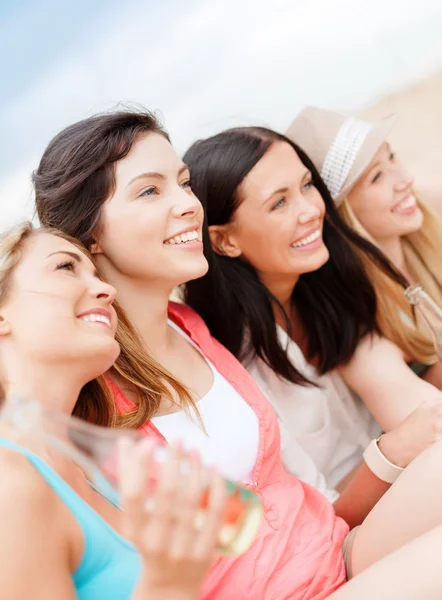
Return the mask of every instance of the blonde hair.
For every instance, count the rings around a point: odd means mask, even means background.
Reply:
[[[433,364],[436,360],[433,343],[425,330],[421,330],[417,325],[413,310],[405,296],[403,287],[388,276],[361,250],[353,246],[354,250],[362,260],[368,276],[375,290],[377,301],[377,319],[382,335],[397,345],[404,353],[408,360],[414,360],[427,364]],[[436,250],[442,248],[442,230],[437,216],[420,201],[417,202],[424,215],[424,223],[420,231],[403,237],[402,242],[407,263],[418,280],[435,300],[442,305],[442,280],[440,270],[436,270],[437,262],[437,254],[432,247],[434,243]],[[360,235],[376,245],[376,240],[370,235],[357,218],[346,197],[337,209],[343,220]]]
[[[156,362],[144,348],[139,336],[121,307],[115,301],[114,305],[118,318],[116,339],[122,350],[112,369],[133,386],[137,397],[135,409],[122,415],[117,414],[113,393],[108,384],[106,375],[102,375],[85,385],[81,391],[73,412],[75,416],[102,426],[125,427],[137,428],[152,418],[158,410],[161,401],[164,397],[187,410],[191,407],[199,414],[194,400],[186,388]],[[26,222],[11,229],[0,237],[0,305],[6,301],[10,292],[13,272],[20,263],[27,244],[31,237],[41,233],[51,234],[70,242],[92,261],[92,256],[79,241],[58,230],[49,228],[34,228],[31,222]]]

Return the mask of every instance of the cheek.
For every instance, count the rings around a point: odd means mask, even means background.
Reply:
[[[360,195],[354,199],[349,198],[350,205],[356,217],[364,228],[372,235],[378,228],[382,229],[386,218],[390,213],[392,204],[391,199],[391,194],[387,194],[383,188],[379,187],[368,191]]]
[[[165,223],[158,211],[150,210],[145,206],[141,207],[134,202],[118,210],[109,208],[103,216],[103,223],[100,238],[100,244],[104,253],[114,259],[117,258],[122,261],[133,261],[135,255],[140,259],[140,255],[152,255],[156,248],[160,248],[164,237]]]

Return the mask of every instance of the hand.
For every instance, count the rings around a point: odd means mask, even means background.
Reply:
[[[422,452],[435,442],[442,438],[442,394],[437,394],[434,398],[426,400],[416,409],[396,428],[383,435],[379,441],[379,447],[381,451],[388,460],[399,467],[404,468]]]
[[[202,469],[198,456],[194,453],[188,456],[190,470],[184,475],[181,468],[182,453],[178,447],[171,446],[166,449],[167,457],[160,469],[155,492],[148,500],[149,478],[154,467],[153,456],[154,444],[149,438],[137,443],[125,438],[119,450],[119,470],[121,501],[123,509],[123,534],[136,545],[142,555],[143,565],[143,586],[146,590],[146,597],[157,590],[160,598],[196,598],[205,575],[213,560],[214,552],[225,506],[226,487],[224,481],[218,474]],[[204,526],[197,529],[195,523],[203,493],[207,490],[208,481],[209,498],[204,520]]]

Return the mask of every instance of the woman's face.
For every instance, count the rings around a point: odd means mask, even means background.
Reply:
[[[329,254],[322,238],[322,234],[325,206],[321,195],[313,184],[311,173],[304,165],[293,148],[285,142],[275,142],[244,179],[238,191],[240,203],[233,217],[232,222],[225,226],[211,228],[211,237],[215,247],[231,256],[240,256],[254,267],[263,283],[272,289],[274,285],[289,283],[294,285],[301,274],[316,270],[328,260]],[[220,237],[221,231],[224,235],[222,241]]]
[[[103,207],[100,237],[92,250],[97,254],[97,262],[111,282],[116,272],[122,277],[146,282],[170,288],[203,275],[207,270],[207,262],[203,254],[202,235],[203,209],[190,187],[189,172],[170,144],[162,135],[152,133],[140,137],[135,143],[130,153],[115,165],[115,192]]]
[[[67,241],[51,234],[37,233],[26,241],[22,259],[12,274],[11,286],[6,301],[0,309],[0,343],[5,342],[5,352],[12,351],[12,345],[20,356],[34,364],[40,363],[53,366],[72,365],[72,369],[84,370],[84,383],[105,372],[115,361],[119,353],[119,347],[115,339],[117,319],[112,303],[115,297],[115,289],[98,278],[93,263],[76,247]]]
[[[388,143],[384,143],[375,155],[368,168],[348,195],[348,200],[355,215],[368,233],[379,243],[411,233],[419,230],[423,221],[423,215],[412,192],[413,179],[405,168],[392,152]]]

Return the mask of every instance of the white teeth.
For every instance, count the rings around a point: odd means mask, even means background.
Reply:
[[[100,314],[90,314],[80,317],[80,319],[86,322],[101,322],[105,324],[110,327],[111,326],[111,322],[109,318],[104,315]]]
[[[403,210],[416,206],[416,198],[412,195],[411,195],[405,199],[393,208],[392,212],[399,212]]]
[[[305,246],[312,243],[314,241],[318,239],[321,235],[321,231],[318,229],[313,233],[308,236],[297,242],[292,244],[292,247],[296,248],[299,247]]]
[[[199,236],[198,231],[194,230],[195,231],[192,231],[177,235],[164,242],[166,244],[178,244],[190,242],[194,241],[199,239]]]

